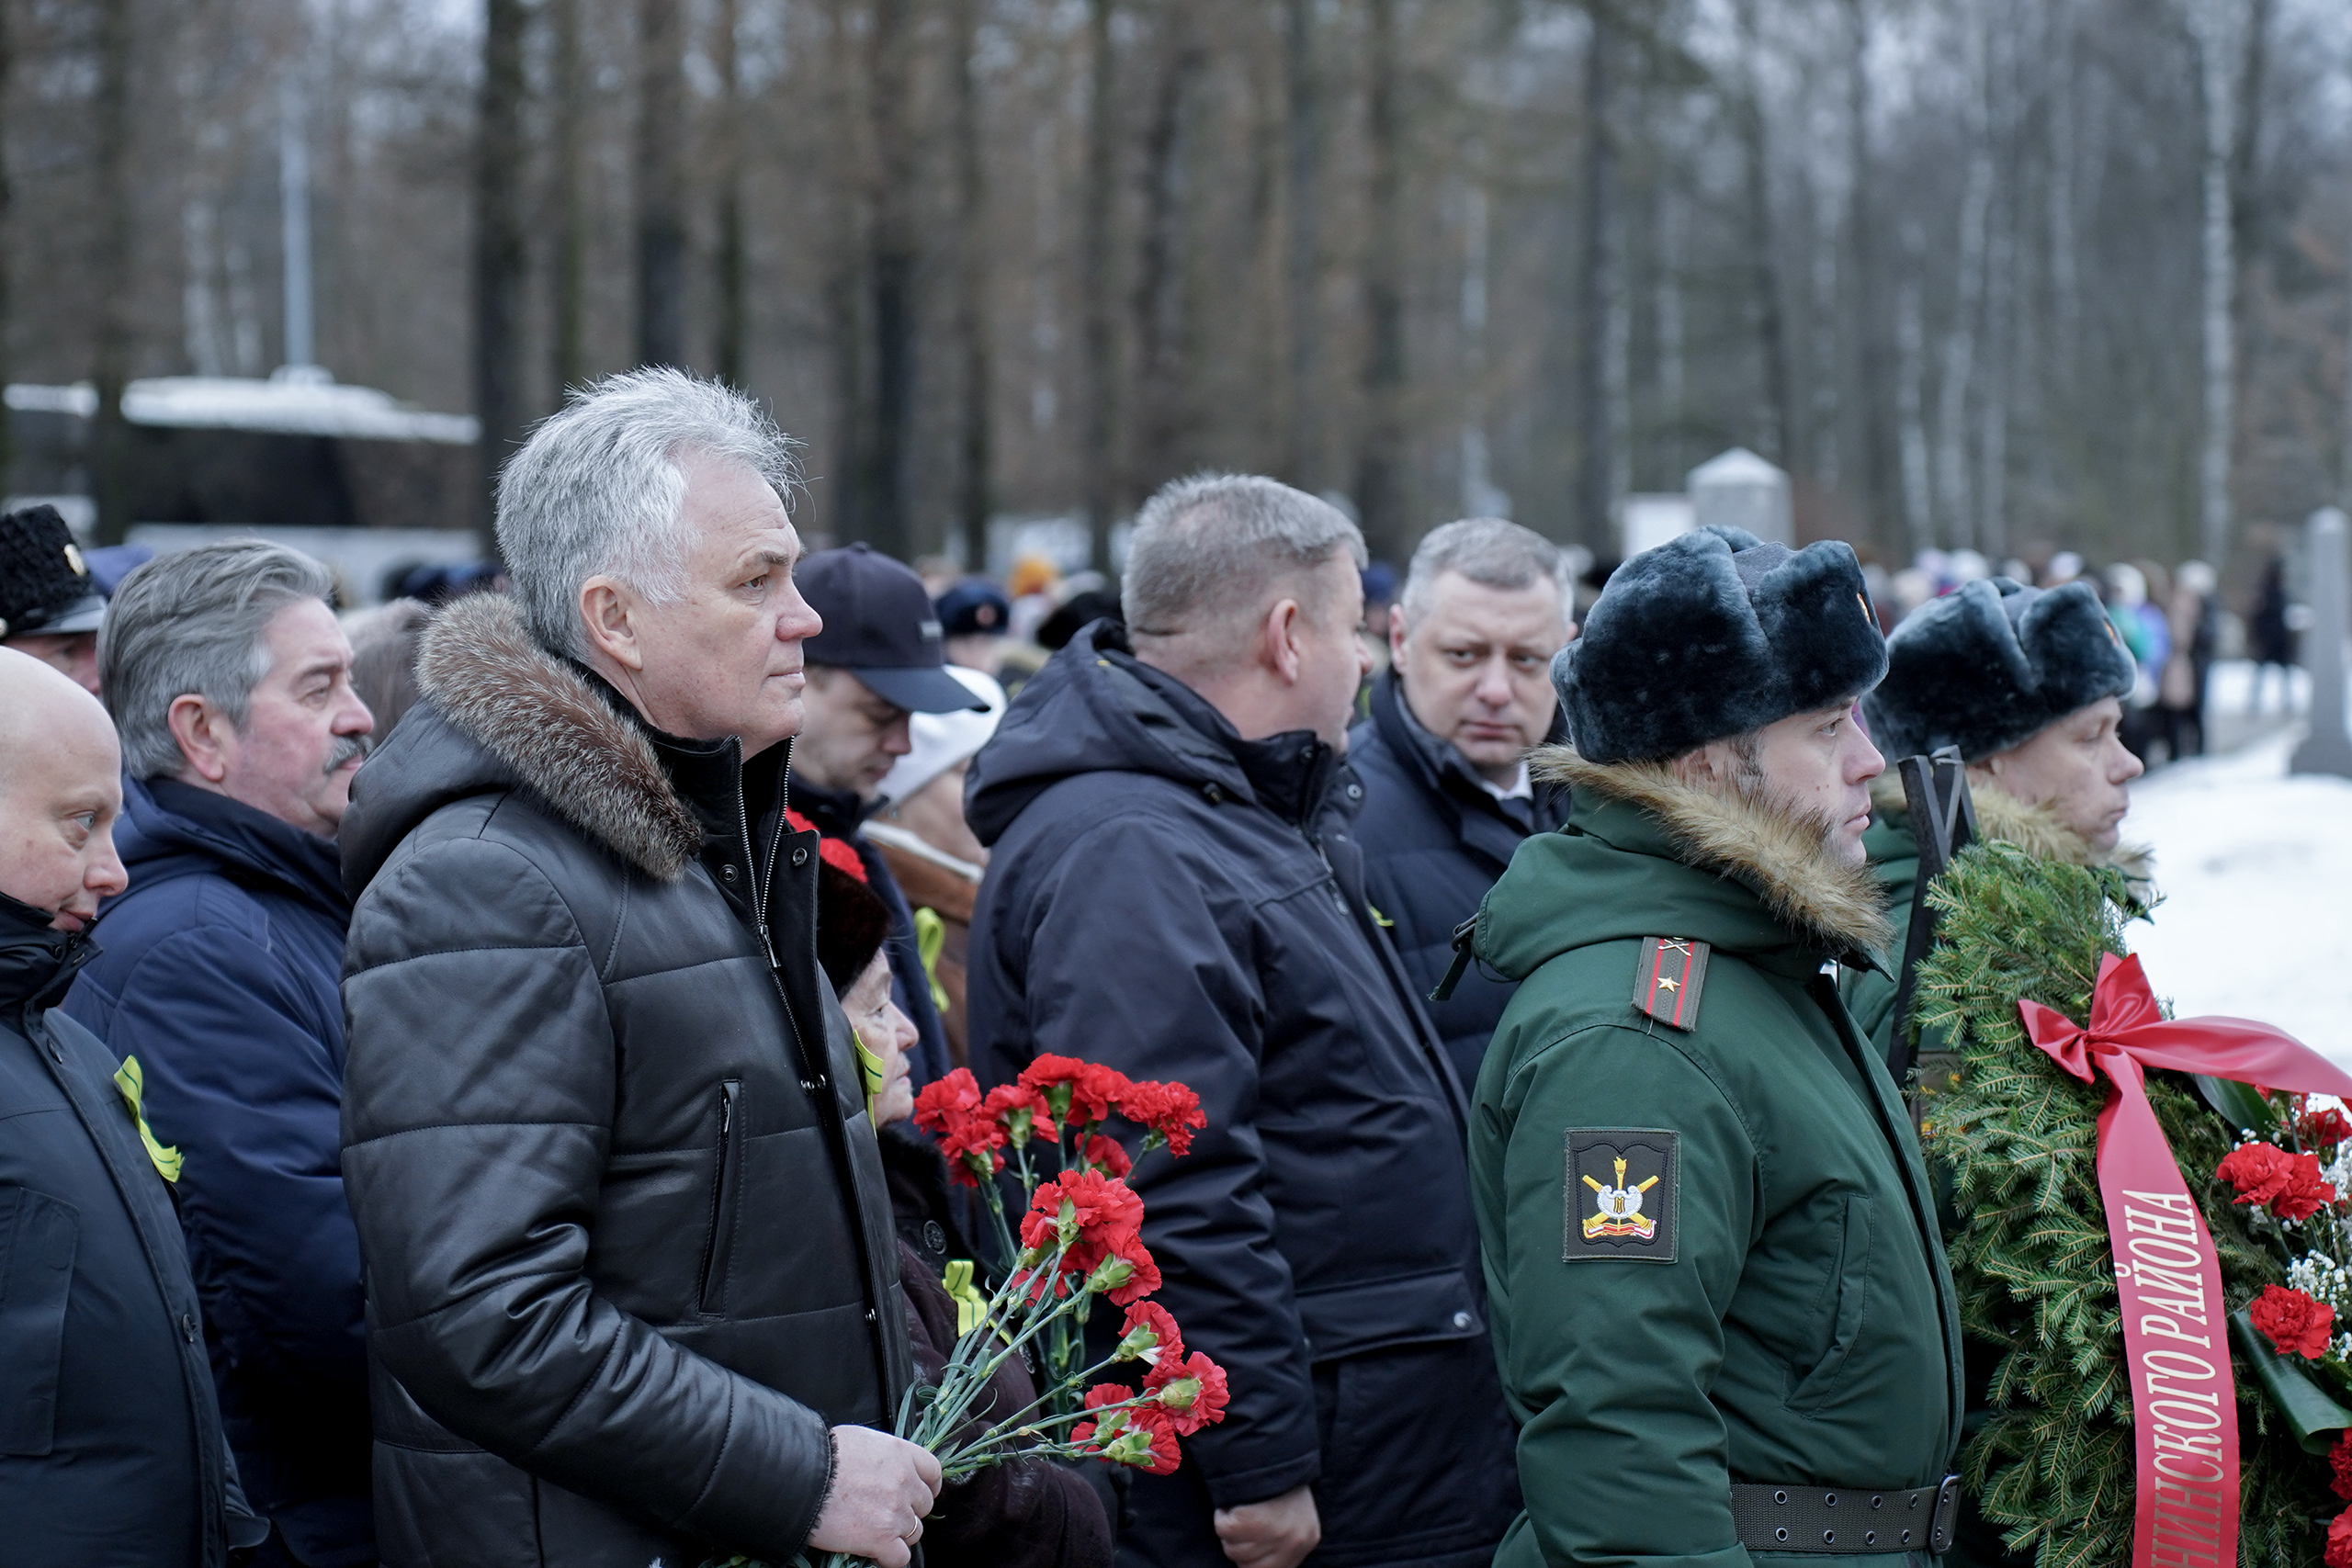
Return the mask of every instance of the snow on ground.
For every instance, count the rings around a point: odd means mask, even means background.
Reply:
[[[2346,1066],[2352,1067],[2352,780],[2287,773],[2288,757],[2302,733],[2300,724],[2230,752],[2160,769],[2134,785],[2123,837],[2153,847],[2162,902],[2150,923],[2133,924],[2129,938],[2157,996],[2170,998],[2176,1015],[2226,1014],[2270,1022]]]

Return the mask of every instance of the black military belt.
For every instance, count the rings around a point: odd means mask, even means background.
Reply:
[[[1959,1501],[1959,1477],[1948,1475],[1938,1487],[1905,1490],[1809,1487],[1734,1483],[1730,1489],[1735,1525],[1741,1542],[1748,1551],[1817,1553],[1891,1553],[1919,1551],[1941,1554],[1951,1546]]]

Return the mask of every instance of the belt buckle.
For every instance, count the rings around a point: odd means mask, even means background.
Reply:
[[[1961,1478],[1956,1474],[1948,1474],[1941,1482],[1938,1489],[1932,1517],[1928,1546],[1931,1552],[1940,1555],[1950,1551],[1953,1543],[1961,1493]]]

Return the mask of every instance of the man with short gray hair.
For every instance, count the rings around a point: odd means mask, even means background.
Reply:
[[[616,1568],[842,1552],[904,1568],[940,1494],[939,1462],[886,1430],[912,1377],[892,1218],[849,1025],[815,961],[816,834],[792,830],[784,802],[791,739],[801,727],[805,644],[821,626],[792,581],[802,549],[785,506],[795,482],[790,443],[748,398],[671,369],[644,369],[599,381],[539,426],[501,474],[497,533],[515,595],[461,598],[435,616],[417,660],[421,698],[366,771],[343,837],[345,883],[356,896],[343,994],[350,1026],[343,1166],[368,1267],[379,1529],[386,1564],[488,1562]]]
[[[1483,1568],[1515,1508],[1510,1432],[1486,1331],[1466,1178],[1464,1096],[1365,897],[1351,817],[1359,792],[1343,761],[1354,694],[1369,660],[1361,640],[1363,539],[1329,504],[1265,478],[1204,475],[1164,487],[1136,517],[1122,589],[1125,622],[1092,622],[1026,684],[968,772],[967,818],[992,852],[972,925],[967,989],[972,1065],[984,1082],[1003,1083],[1046,1053],[1102,1061],[1136,1079],[1182,1080],[1200,1094],[1207,1125],[1183,1160],[1147,1155],[1130,1177],[1147,1202],[1144,1235],[1166,1279],[1159,1296],[1198,1348],[1231,1372],[1231,1419],[1187,1438],[1178,1473],[1135,1478],[1121,1562],[1159,1568],[1291,1568],[1319,1548],[1321,1562]]]
[[[1562,739],[1548,670],[1552,656],[1573,636],[1571,584],[1564,552],[1538,534],[1504,519],[1482,518],[1452,522],[1430,531],[1416,548],[1390,628],[1391,666],[1372,684],[1368,716],[1351,729],[1350,757],[1367,795],[1358,823],[1369,889],[1419,992],[1427,997],[1452,964],[1453,932],[1470,917],[1526,836],[1556,829],[1568,813],[1566,787],[1532,779],[1525,758],[1532,746]],[[1448,999],[1430,1004],[1430,1014],[1464,1085],[1473,1084],[1489,1037],[1515,987],[1482,971],[1462,976]]]
[[[322,564],[292,549],[234,539],[154,558],[124,579],[100,632],[101,686],[123,743],[125,811],[115,835],[130,889],[107,906],[103,952],[82,971],[65,1008],[119,1055],[139,1061],[148,1122],[185,1156],[175,1191],[204,1313],[225,1428],[254,1505],[276,1527],[257,1562],[345,1567],[376,1561],[370,1503],[370,1446],[359,1250],[339,1170],[339,1106],[345,1041],[338,983],[349,913],[334,841],[354,775],[368,750],[374,719],[350,685],[351,649],[330,605],[334,582]]]

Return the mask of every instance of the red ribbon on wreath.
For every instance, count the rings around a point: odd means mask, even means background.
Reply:
[[[2233,1017],[2165,1020],[2135,955],[2123,959],[2103,954],[2086,1028],[2029,998],[2018,1003],[2031,1042],[2084,1083],[2103,1070],[2111,1087],[2098,1120],[2097,1168],[2114,1260],[2133,1403],[2137,1481],[2133,1568],[2235,1568],[2240,1502],[2236,1400],[2230,1371],[2228,1329],[2214,1246],[2146,1097],[2143,1070],[2153,1066],[2218,1077],[2275,1089],[2335,1094],[2352,1100],[2352,1077],[2272,1026]]]

